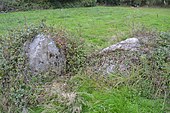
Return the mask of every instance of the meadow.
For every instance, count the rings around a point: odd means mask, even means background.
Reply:
[[[144,8],[122,7],[113,7],[95,6],[97,7],[79,8],[56,9],[28,11],[22,12],[18,12],[0,13],[0,35],[5,36],[9,31],[17,29],[22,29],[26,25],[34,25],[45,24],[49,26],[55,27],[57,29],[63,29],[73,36],[85,39],[85,49],[90,50],[88,51],[98,50],[120,41],[127,38],[132,38],[134,30],[139,29],[145,28],[153,30],[160,33],[163,32],[170,32],[170,9],[166,8]],[[69,89],[68,91],[74,92],[78,95],[75,99],[71,104],[58,102],[58,96],[47,97],[44,103],[43,102],[35,106],[34,99],[39,97],[34,95],[32,104],[29,107],[29,112],[34,113],[59,113],[57,112],[65,113],[69,113],[73,111],[78,107],[78,111],[85,113],[159,113],[168,112],[170,107],[166,101],[167,97],[166,92],[164,96],[157,97],[157,95],[152,95],[152,90],[150,79],[154,78],[154,74],[158,76],[165,76],[166,79],[169,79],[168,68],[163,71],[161,71],[162,75],[155,70],[149,65],[150,61],[145,59],[144,60],[145,64],[146,63],[145,67],[140,67],[132,72],[130,76],[126,77],[118,75],[113,75],[106,77],[95,75],[91,75],[87,73],[83,73],[78,71],[75,76],[73,76],[68,79],[64,79],[60,78],[62,83],[66,84]],[[14,96],[20,98],[23,90],[19,90]],[[43,90],[40,87],[36,86],[37,90]],[[164,62],[168,67],[169,63]],[[31,93],[26,91],[26,94]],[[75,111],[74,113],[79,113]]]
[[[21,27],[25,25],[26,24],[30,25],[31,24],[39,24],[43,21],[44,22],[48,25],[58,28],[63,28],[72,33],[78,35],[78,37],[82,37],[83,38],[90,43],[95,44],[97,47],[102,48],[114,43],[112,37],[118,37],[121,41],[121,38],[125,39],[131,37],[130,32],[134,29],[138,27],[144,26],[159,31],[169,31],[170,29],[170,9],[162,8],[143,8],[121,7],[110,7],[96,6],[98,7],[80,8],[59,9],[51,10],[41,10],[22,12],[15,12],[4,14],[0,14],[0,34],[4,34],[8,31],[12,29],[16,29]]]

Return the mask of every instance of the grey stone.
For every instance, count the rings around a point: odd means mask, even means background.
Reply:
[[[60,48],[57,47],[56,44],[50,36],[42,35],[44,34],[39,34],[34,38],[32,42],[26,42],[25,47],[26,54],[28,58],[29,64],[32,72],[36,73],[43,72],[50,70],[55,72],[60,75],[64,70],[65,66],[65,62],[66,60],[64,55],[60,49]]]
[[[127,39],[116,44],[115,44],[103,49],[100,53],[107,52],[115,51],[116,50],[120,50],[133,51],[137,51],[141,45],[140,44],[139,40],[136,38],[131,38]]]
[[[134,54],[140,53],[142,45],[140,41],[136,38],[130,38],[110,46],[106,48],[102,49],[96,57],[95,56],[92,58],[97,59],[99,59],[95,62],[96,63],[92,65],[92,69],[95,73],[99,73],[103,75],[107,75],[117,73],[119,73],[126,76],[132,67],[132,65],[138,63],[139,58],[135,55]],[[90,61],[93,62],[93,59]]]

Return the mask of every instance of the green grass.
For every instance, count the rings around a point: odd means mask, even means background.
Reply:
[[[46,21],[47,25],[55,26],[57,28],[64,28],[80,37],[83,37],[86,41],[96,45],[99,47],[105,47],[112,43],[112,37],[118,34],[122,33],[123,35],[124,36],[119,35],[118,37],[123,38],[121,37],[126,38],[130,36],[129,31],[131,31],[133,25],[141,24],[151,28],[156,29],[159,31],[169,31],[170,29],[170,9],[158,8],[140,8],[120,7],[105,7],[97,6],[99,7],[83,8],[60,9],[52,10],[40,10],[24,12],[16,12],[4,14],[0,14],[0,34],[5,34],[8,30],[13,29],[17,29],[17,27],[22,27],[25,23],[30,24],[37,24],[41,22],[42,20]]]
[[[73,78],[72,82],[78,81],[78,84],[75,86],[80,86],[75,89],[79,92],[84,92],[90,95],[91,96],[83,95],[82,95],[88,103],[88,107],[83,108],[83,112],[88,113],[160,113],[164,111],[162,109],[163,105],[163,101],[158,99],[156,100],[154,100],[148,99],[144,97],[140,97],[139,94],[134,88],[126,86],[123,86],[117,89],[118,88],[111,88],[111,87],[106,85],[105,83],[100,80],[99,81],[95,81],[95,80],[86,76],[78,76]]]
[[[117,91],[113,90],[106,90],[105,92],[95,91],[93,93],[94,98],[91,102],[90,100],[91,105],[90,107],[85,109],[84,112],[91,113],[100,113],[98,112],[107,113],[160,113],[162,112],[161,107],[162,109],[162,104],[159,103],[162,101],[156,100],[151,100],[141,97],[137,96],[139,95],[132,94],[134,93],[125,88],[122,88]]]
[[[90,8],[75,8],[67,9],[45,10],[40,10],[24,12],[16,12],[4,14],[0,14],[0,35],[4,35],[11,29],[16,29],[21,27],[27,24],[39,24],[43,20],[49,25],[58,28],[64,28],[73,34],[79,37],[83,38],[88,42],[95,45],[100,48],[105,47],[115,42],[112,39],[113,36],[120,36],[117,38],[126,38],[130,36],[130,32],[134,24],[136,25],[140,24],[150,28],[155,29],[159,31],[170,31],[170,9],[158,8],[141,8],[119,7],[92,7]],[[84,99],[89,105],[83,107],[83,112],[88,113],[162,113],[163,103],[162,99],[154,99],[156,100],[149,99],[140,96],[137,91],[131,87],[122,87],[119,89],[112,88],[108,86],[102,82],[100,83],[91,79],[86,76],[73,77],[70,82],[75,84],[74,85],[75,92],[79,92]],[[46,109],[41,106],[33,108],[32,113],[39,113]]]
[[[104,82],[100,81],[98,82],[93,79],[83,75],[79,75],[72,77],[72,78],[69,82],[73,84],[74,89],[83,99],[84,103],[86,103],[86,105],[83,105],[83,108],[82,113],[162,113],[164,112],[162,108],[163,108],[163,98],[162,100],[160,99],[148,99],[144,97],[140,97],[139,94],[134,88],[126,86],[123,86],[119,88],[110,88],[112,87],[106,85]],[[40,113],[44,110],[43,106],[38,106],[40,107],[35,107],[32,112],[33,113]],[[54,104],[54,106],[50,109],[56,109],[56,111],[58,106]],[[56,113],[57,112],[52,112],[52,113]]]

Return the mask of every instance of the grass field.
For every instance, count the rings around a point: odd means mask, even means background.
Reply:
[[[156,30],[159,32],[163,32],[170,31],[170,9],[160,8],[142,8],[120,7],[108,7],[96,6],[98,7],[80,8],[61,9],[49,10],[41,10],[22,12],[16,12],[6,13],[0,14],[0,35],[4,35],[10,30],[14,29],[18,29],[22,27],[26,24],[38,25],[43,21],[48,25],[56,28],[60,28],[65,29],[75,36],[85,39],[86,44],[90,44],[95,46],[100,49],[121,40],[125,38],[131,37],[131,30],[144,26],[148,28]],[[132,79],[134,78],[122,77],[118,76],[118,80],[120,79],[123,84],[121,88],[116,88],[111,85],[106,83],[107,81],[102,77],[96,78],[90,78],[89,75],[84,75],[78,74],[67,81],[70,87],[83,98],[78,98],[78,102],[80,102],[81,108],[83,108],[82,112],[87,113],[161,113],[165,112],[164,107],[169,106],[165,104],[164,98],[150,98],[141,95],[134,87],[124,83],[127,79]],[[62,110],[64,108],[62,104],[58,104],[55,97],[53,97],[53,100],[50,100],[44,104],[38,105],[33,105],[29,112],[36,113],[40,113],[46,108],[46,104],[51,106],[49,107],[51,108],[44,113],[58,113],[57,109],[58,110]],[[143,91],[147,90],[144,86]],[[65,109],[71,109],[69,106]],[[113,37],[117,37],[116,41]],[[144,80],[139,77],[139,80]],[[137,77],[139,76],[135,73],[134,73]],[[145,81],[141,82],[145,84]],[[79,105],[79,103],[75,103]],[[62,113],[64,112],[65,108]]]
[[[143,26],[149,27],[155,29],[159,31],[169,31],[170,29],[170,9],[158,8],[142,8],[120,7],[107,7],[97,6],[99,7],[83,8],[60,9],[52,10],[42,10],[23,12],[16,12],[4,14],[0,14],[0,34],[5,34],[8,30],[23,26],[25,23],[30,24],[38,24],[42,21],[44,21],[49,25],[57,27],[61,27],[66,29],[72,33],[84,38],[87,41],[92,43],[98,46],[99,47],[103,47],[108,46],[111,42],[112,44],[112,36],[116,36],[120,38],[126,38],[130,36],[129,32],[133,29],[133,26],[138,26],[140,23],[140,26],[145,25]]]

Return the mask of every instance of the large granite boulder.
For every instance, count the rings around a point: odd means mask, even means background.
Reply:
[[[37,73],[44,72],[50,70],[56,72],[56,74],[60,75],[64,70],[65,66],[65,62],[66,60],[64,55],[62,51],[56,45],[56,44],[50,36],[42,35],[44,34],[39,34],[31,41],[33,42],[26,42],[25,47],[26,54],[28,58],[29,64],[30,67],[32,72]]]

